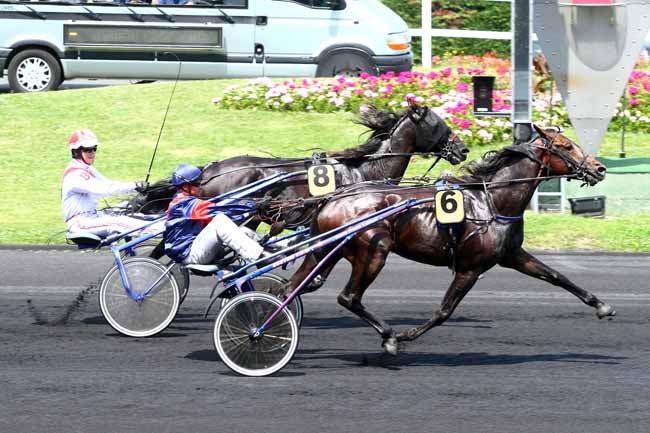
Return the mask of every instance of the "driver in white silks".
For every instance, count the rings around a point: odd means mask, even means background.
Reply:
[[[188,264],[213,264],[215,260],[225,254],[225,246],[230,248],[249,263],[268,256],[273,252],[267,251],[252,238],[256,234],[251,230],[240,227],[235,223],[243,221],[247,213],[255,211],[259,208],[253,201],[235,200],[227,204],[218,205],[213,202],[198,198],[201,169],[189,164],[182,164],[176,167],[172,176],[172,183],[178,190],[168,208],[165,235],[165,249],[168,256],[178,262]]]
[[[131,230],[144,225],[146,221],[124,215],[116,215],[97,210],[98,199],[103,197],[136,191],[145,192],[148,186],[147,182],[119,182],[110,180],[103,176],[93,165],[99,143],[95,134],[87,129],[82,129],[72,133],[68,143],[69,150],[71,151],[72,159],[64,171],[62,183],[62,208],[65,221],[70,232],[90,232],[101,237],[106,237],[112,234]],[[162,221],[146,229],[145,231],[163,230]]]

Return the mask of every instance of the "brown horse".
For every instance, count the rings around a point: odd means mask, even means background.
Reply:
[[[349,281],[338,297],[338,302],[370,324],[382,336],[384,349],[393,355],[397,353],[398,341],[414,340],[428,330],[445,322],[482,274],[497,264],[562,287],[596,310],[599,318],[616,314],[611,307],[543,263],[522,248],[524,236],[522,215],[543,175],[568,175],[592,185],[604,179],[606,168],[590,156],[584,154],[579,146],[555,130],[541,130],[535,126],[538,136],[528,143],[506,147],[466,166],[467,176],[446,179],[462,188],[466,219],[455,228],[444,227],[437,223],[435,203],[429,201],[383,221],[358,235],[336,253],[324,267],[322,275],[327,276],[338,260],[345,258],[352,264],[352,272]],[[363,294],[382,269],[390,251],[412,260],[434,266],[450,266],[454,271],[454,278],[434,316],[420,326],[398,334],[362,305]],[[312,234],[321,233],[406,199],[424,199],[433,197],[436,189],[429,187],[402,188],[387,186],[361,188],[336,196],[321,207],[312,224]],[[305,260],[286,288],[297,287],[317,262],[317,257],[310,255]],[[321,258],[328,251],[318,251]]]

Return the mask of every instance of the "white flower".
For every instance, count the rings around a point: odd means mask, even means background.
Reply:
[[[346,89],[345,89],[341,91],[340,95],[345,98],[348,97],[350,97],[352,93],[351,92],[350,90]]]
[[[212,101],[213,104],[217,104],[221,102],[221,98],[213,98]]]
[[[237,95],[236,95],[231,98],[236,101],[242,100],[241,99],[241,97]]]
[[[410,104],[406,101],[402,101],[400,105],[402,106],[400,107],[408,107],[409,105]]]
[[[389,106],[393,106],[397,104],[397,101],[393,100],[391,100],[388,104]]]
[[[369,107],[366,105],[361,105],[359,108],[359,112],[361,113],[365,113],[369,111]]]
[[[510,137],[511,136],[507,133],[503,133],[502,138],[504,140],[508,140]]]
[[[284,94],[280,99],[283,103],[288,104],[289,104],[295,100],[288,94]]]
[[[468,129],[463,129],[465,130],[460,131],[460,134],[468,136],[472,136],[473,135],[472,131]],[[458,135],[458,132],[457,133]]]
[[[312,105],[308,105],[306,108],[306,110],[310,111],[313,110],[314,107]]]

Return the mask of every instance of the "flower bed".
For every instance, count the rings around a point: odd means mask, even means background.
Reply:
[[[242,86],[236,85],[228,87],[222,96],[212,101],[220,108],[329,113],[336,111],[359,112],[367,109],[368,105],[398,111],[412,101],[432,107],[469,144],[484,144],[499,140],[508,140],[511,132],[511,123],[503,118],[475,117],[472,112],[473,98],[471,91],[472,77],[476,75],[491,75],[496,77],[493,105],[493,111],[509,111],[511,101],[510,78],[510,62],[489,54],[482,57],[470,56],[454,56],[443,60],[434,57],[433,62],[437,70],[429,72],[407,72],[397,75],[390,72],[377,77],[363,73],[359,78],[339,77],[324,79],[288,79],[280,82],[267,78],[253,80]],[[650,72],[638,69],[631,74],[626,108],[621,103],[611,127],[620,128],[622,113],[626,114],[626,129],[634,131],[650,131]],[[557,91],[552,98],[549,91],[537,95],[533,104],[533,118],[539,125],[569,126],[568,116]]]

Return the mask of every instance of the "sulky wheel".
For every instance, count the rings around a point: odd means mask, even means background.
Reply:
[[[164,240],[154,238],[142,242],[132,247],[133,251],[136,256],[149,257],[156,259],[166,267],[173,261],[167,256],[165,255],[164,248]],[[180,303],[182,304],[189,291],[190,280],[189,271],[177,263],[174,267],[171,272],[175,279],[180,291]],[[121,254],[123,260],[130,256],[128,250],[122,250]]]
[[[134,296],[142,295],[151,288],[149,292],[139,301],[128,295],[123,283],[119,269],[116,264],[105,276],[101,284],[99,295],[100,307],[103,315],[108,322],[117,332],[130,337],[147,337],[155,335],[163,331],[173,320],[178,310],[180,303],[179,289],[175,280],[169,273],[160,278],[166,271],[165,267],[154,259],[143,257],[135,257],[124,261],[124,269],[129,281]],[[151,285],[160,279],[156,286]]]
[[[281,305],[281,301],[273,296],[265,293],[255,292],[246,292],[235,297],[225,305],[218,315],[214,327],[213,338],[215,347],[223,362],[232,370],[242,375],[249,376],[267,376],[280,370],[291,360],[297,348],[299,333],[297,323],[287,308],[282,309],[263,331],[260,335],[254,335],[258,329]]]
[[[267,293],[277,293],[277,289],[286,284],[289,281],[285,278],[274,274],[269,273],[253,278],[251,281],[255,291]],[[296,321],[299,328],[301,326],[303,315],[303,304],[300,296],[298,295],[288,306]],[[222,298],[220,305],[221,310],[230,300],[230,299]]]

